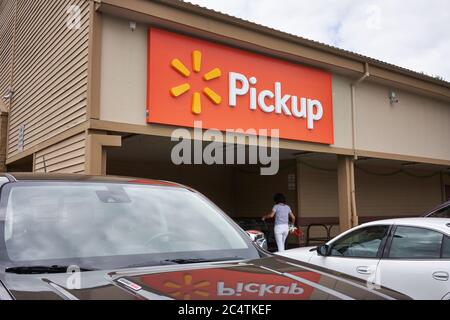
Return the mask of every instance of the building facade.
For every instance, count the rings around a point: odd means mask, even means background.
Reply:
[[[450,84],[446,82],[356,54],[271,29],[180,1],[121,0],[1,0],[0,5],[0,75],[1,111],[0,168],[12,171],[57,172],[124,175],[177,181],[198,189],[234,218],[258,218],[271,209],[273,192],[284,192],[303,226],[314,224],[337,224],[332,233],[342,231],[361,222],[380,218],[416,215],[450,197]],[[279,171],[274,175],[260,175],[259,165],[174,164],[170,156],[175,143],[171,137],[175,129],[184,128],[194,136],[193,119],[199,119],[209,128],[252,127],[253,116],[255,128],[281,127],[279,145],[280,160]],[[200,60],[205,67],[216,63],[220,73],[211,73],[202,80],[211,79],[211,91],[195,92],[197,103],[184,93],[189,76],[200,72]],[[231,76],[247,75],[233,90],[238,101],[233,105],[229,87]],[[306,94],[296,96],[296,110],[292,104],[294,92],[277,97],[277,83],[289,89]],[[239,104],[244,95],[245,81],[249,81],[246,94],[250,108],[245,112]],[[254,82],[244,70],[254,63],[257,76]],[[179,82],[173,81],[173,87],[162,88],[175,77],[181,77]],[[211,137],[203,135],[199,140],[212,141]],[[178,68],[168,56],[181,62]],[[313,101],[322,101],[321,110]],[[240,110],[234,117],[229,110]],[[276,86],[265,87],[271,80]],[[252,145],[251,138],[242,143]],[[304,127],[295,131],[299,122]],[[251,88],[255,88],[252,104]],[[184,108],[192,108],[183,116]],[[288,98],[291,105],[284,106]]]

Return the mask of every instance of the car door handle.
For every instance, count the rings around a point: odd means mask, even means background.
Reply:
[[[368,275],[372,273],[371,270],[372,269],[368,266],[358,266],[356,269],[358,273]]]
[[[449,279],[449,274],[447,272],[439,271],[440,272],[435,272],[433,273],[433,277],[435,280],[442,281],[448,281]]]

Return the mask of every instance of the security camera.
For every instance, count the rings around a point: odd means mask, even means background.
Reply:
[[[136,22],[132,21],[129,22],[129,27],[132,32],[133,32],[135,31],[137,26]]]
[[[4,100],[11,100],[13,96],[14,92],[11,88],[9,88],[3,97]]]
[[[392,91],[390,91],[389,95],[389,99],[391,104],[398,103],[398,98],[396,92]]]

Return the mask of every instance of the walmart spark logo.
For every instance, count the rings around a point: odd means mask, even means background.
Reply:
[[[209,281],[202,281],[195,283],[192,282],[193,278],[192,275],[186,274],[183,278],[183,283],[181,284],[170,281],[165,282],[164,287],[175,290],[169,293],[173,297],[177,298],[179,297],[185,300],[191,300],[192,296],[196,296],[200,298],[204,298],[209,297],[210,293],[201,289],[211,286]]]
[[[187,67],[178,59],[173,59],[171,62],[171,67],[177,71],[181,75],[186,78],[190,77],[191,73]],[[197,115],[201,113],[202,109],[201,98],[200,92],[194,92],[192,96],[192,101],[191,105],[192,109],[192,113]],[[201,70],[201,65],[202,55],[200,51],[196,50],[192,52],[192,69],[195,73],[199,73]],[[210,88],[206,86],[203,90],[203,94],[214,104],[216,105],[220,104],[221,100],[221,96],[219,95]],[[177,97],[189,91],[191,88],[190,84],[186,82],[171,89],[170,92],[173,97]],[[219,68],[215,68],[210,71],[204,74],[202,78],[206,81],[209,81],[221,77],[221,71]]]

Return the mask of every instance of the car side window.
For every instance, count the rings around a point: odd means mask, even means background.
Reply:
[[[416,227],[398,226],[393,236],[388,257],[390,258],[405,259],[440,259],[441,246],[443,238],[443,234],[439,232],[422,228]]]
[[[446,236],[444,236],[444,238],[442,246],[442,258],[445,259],[450,259],[450,237]]]
[[[389,226],[380,225],[382,226],[372,226],[355,230],[342,238],[335,241],[332,245],[330,255],[332,256],[349,257],[372,258],[376,258],[381,244],[386,236]]]

